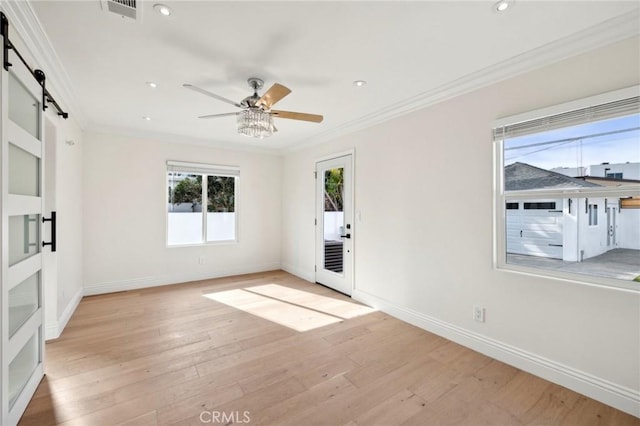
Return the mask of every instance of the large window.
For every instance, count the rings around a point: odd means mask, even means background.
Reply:
[[[636,289],[640,288],[640,171],[640,87],[634,87],[499,120],[494,129],[496,153],[496,264],[500,268]]]
[[[237,182],[239,178],[239,169],[235,167],[219,166],[192,163],[169,161],[167,165],[167,181],[168,191],[167,214],[167,244],[173,246],[235,241],[237,240]]]

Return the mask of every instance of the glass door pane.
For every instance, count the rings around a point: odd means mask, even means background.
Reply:
[[[16,146],[12,143],[9,143],[9,194],[32,196],[40,196],[40,175],[39,171],[40,167],[40,162],[39,158]]]
[[[39,237],[40,227],[40,215],[19,215],[19,216],[9,216],[9,265],[11,266],[36,254],[40,251]]]
[[[333,168],[323,172],[324,185],[323,224],[324,246],[324,269],[341,274],[343,271],[344,258],[343,249],[343,241],[341,236],[345,234],[344,225],[344,210],[343,206],[344,194],[344,168]]]
[[[38,101],[20,82],[12,73],[9,73],[9,88],[8,92],[9,98],[9,119],[25,130],[36,139],[40,139],[40,110]]]
[[[40,329],[39,329],[27,342],[9,365],[9,407],[12,408],[16,400],[34,372],[40,361]]]
[[[41,306],[40,295],[40,274],[36,273],[31,276],[13,288],[9,292],[9,337],[12,337],[19,327]]]

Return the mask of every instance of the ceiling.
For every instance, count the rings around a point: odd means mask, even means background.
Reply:
[[[503,13],[495,12],[492,1],[357,2],[173,1],[142,2],[141,23],[103,11],[100,1],[61,1],[49,0],[30,3],[69,80],[73,110],[85,129],[164,137],[179,142],[183,139],[240,148],[290,149],[354,130],[359,125],[382,120],[409,102],[481,72],[621,15],[638,12],[639,2],[587,1],[519,1]],[[235,107],[183,88],[182,83],[191,83],[237,102],[251,93],[245,79],[256,76],[265,80],[265,88],[277,81],[293,90],[275,109],[324,114],[324,121],[319,124],[275,118],[279,132],[264,141],[236,134],[235,118],[197,119],[201,115],[234,112]],[[153,4],[160,2],[172,8],[172,16],[164,17],[154,11]],[[366,87],[354,87],[354,80],[367,80]],[[153,90],[144,83],[151,81],[159,86]],[[49,87],[55,97],[56,87]]]

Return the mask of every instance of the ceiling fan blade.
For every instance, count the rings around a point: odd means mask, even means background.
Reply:
[[[299,120],[312,122],[319,123],[323,121],[323,116],[321,115],[312,114],[295,112],[285,111],[279,111],[273,110],[269,112],[274,116],[280,118]]]
[[[268,91],[264,93],[260,99],[256,102],[255,106],[264,106],[268,111],[272,106],[290,93],[291,93],[291,90],[284,86],[278,83],[274,83]]]
[[[238,114],[239,113],[234,112],[232,113],[227,113],[217,114],[201,116],[197,117],[202,119],[202,118],[206,119],[211,118],[216,118],[228,116],[234,116]]]
[[[192,85],[190,84],[183,84],[183,88],[184,87],[197,92],[213,98],[233,105],[242,108],[242,107],[243,106],[238,103],[223,97],[219,95],[217,95],[208,91]]]

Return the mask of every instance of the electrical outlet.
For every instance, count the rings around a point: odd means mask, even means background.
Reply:
[[[202,265],[203,264],[205,264],[205,260],[204,256],[199,256],[198,263]]]
[[[480,322],[485,322],[485,309],[482,307],[478,306],[474,306],[473,309],[473,317],[475,321]]]

